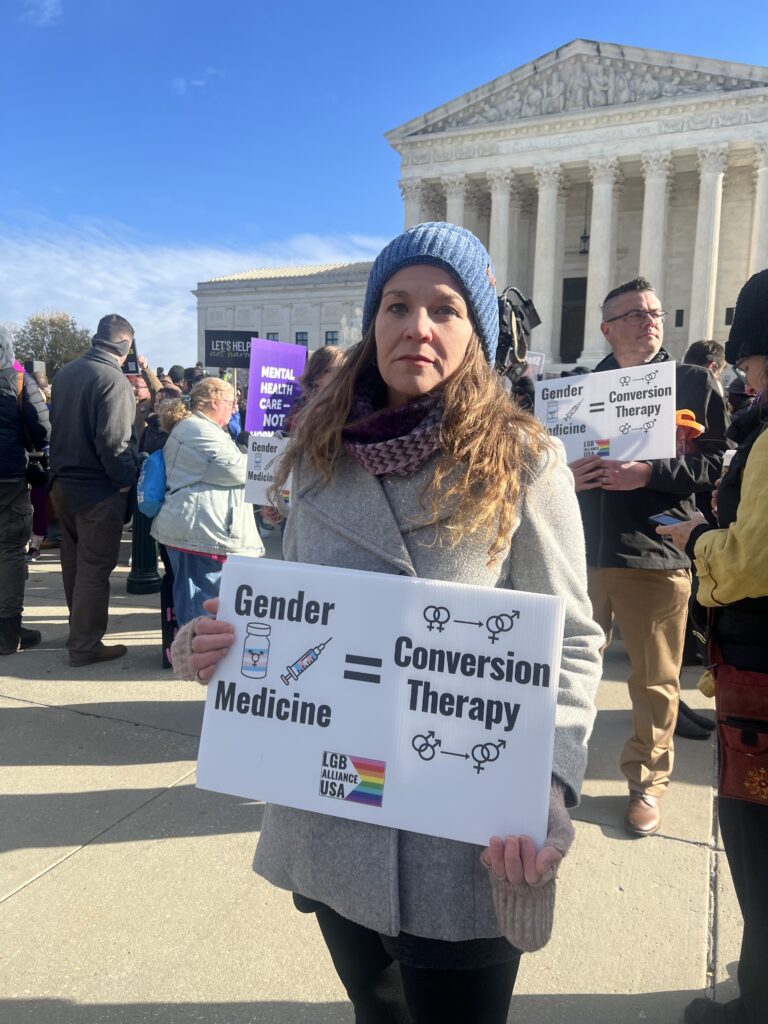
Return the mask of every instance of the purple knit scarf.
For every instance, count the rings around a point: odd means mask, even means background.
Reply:
[[[426,395],[401,406],[376,409],[376,387],[362,380],[355,393],[349,418],[342,432],[342,440],[345,450],[369,473],[376,476],[392,475],[410,476],[440,448],[440,429],[442,410],[440,399],[432,395]]]

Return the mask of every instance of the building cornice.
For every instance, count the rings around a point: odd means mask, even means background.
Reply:
[[[574,139],[574,135],[589,134],[589,143],[659,138],[669,147],[673,135],[768,124],[768,88],[765,92],[735,93],[725,97],[691,97],[662,104],[646,104],[633,108],[611,108],[492,126],[475,126],[434,135],[412,138],[397,147],[402,157],[403,179],[405,183],[423,176],[423,165],[438,164],[540,150],[577,150],[583,145],[582,138]]]

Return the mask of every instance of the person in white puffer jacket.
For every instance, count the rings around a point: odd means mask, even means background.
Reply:
[[[177,622],[181,625],[201,615],[203,601],[218,595],[222,565],[230,553],[264,555],[264,549],[255,523],[252,506],[244,501],[247,456],[239,450],[225,429],[235,402],[234,390],[230,384],[216,378],[207,378],[194,387],[190,396],[190,414],[175,425],[163,449],[167,483],[166,498],[152,525],[151,535],[167,548],[174,573],[173,597]]]

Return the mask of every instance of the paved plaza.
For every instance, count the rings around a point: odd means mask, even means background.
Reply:
[[[159,598],[127,595],[127,545],[114,577],[108,640],[129,644],[128,658],[73,670],[65,654],[66,615],[57,550],[48,550],[30,569],[25,622],[43,631],[43,646],[0,661],[0,1024],[351,1024],[353,1016],[329,962],[313,917],[295,913],[289,894],[274,889],[252,873],[251,862],[263,806],[195,789],[195,761],[205,691],[161,669]],[[654,837],[633,841],[621,828],[626,790],[616,764],[630,725],[625,654],[617,641],[608,653],[574,846],[561,871],[554,937],[544,952],[524,957],[509,1020],[523,1024],[677,1024],[685,1003],[708,990],[722,1000],[733,998],[741,922],[713,816],[714,742],[678,741],[674,785],[665,801],[662,831]],[[685,700],[696,708],[712,707],[694,688],[698,669],[684,673]]]

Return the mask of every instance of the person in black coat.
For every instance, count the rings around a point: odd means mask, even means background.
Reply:
[[[11,336],[7,329],[0,326],[0,654],[6,655],[41,643],[41,632],[21,626],[26,575],[25,548],[30,535],[33,512],[26,475],[28,461],[27,450],[40,450],[50,439],[50,427],[47,406],[38,386],[29,375],[16,369]]]
[[[101,318],[89,352],[61,368],[54,378],[51,409],[53,430],[51,448],[52,489],[62,528],[61,559],[65,593],[70,614],[68,646],[70,666],[79,667],[123,656],[127,651],[125,644],[106,645],[101,642],[107,628],[111,573],[117,564],[124,523],[130,518],[138,472],[138,452],[133,432],[136,407],[132,388],[122,369],[135,335],[129,322],[115,313]]]

